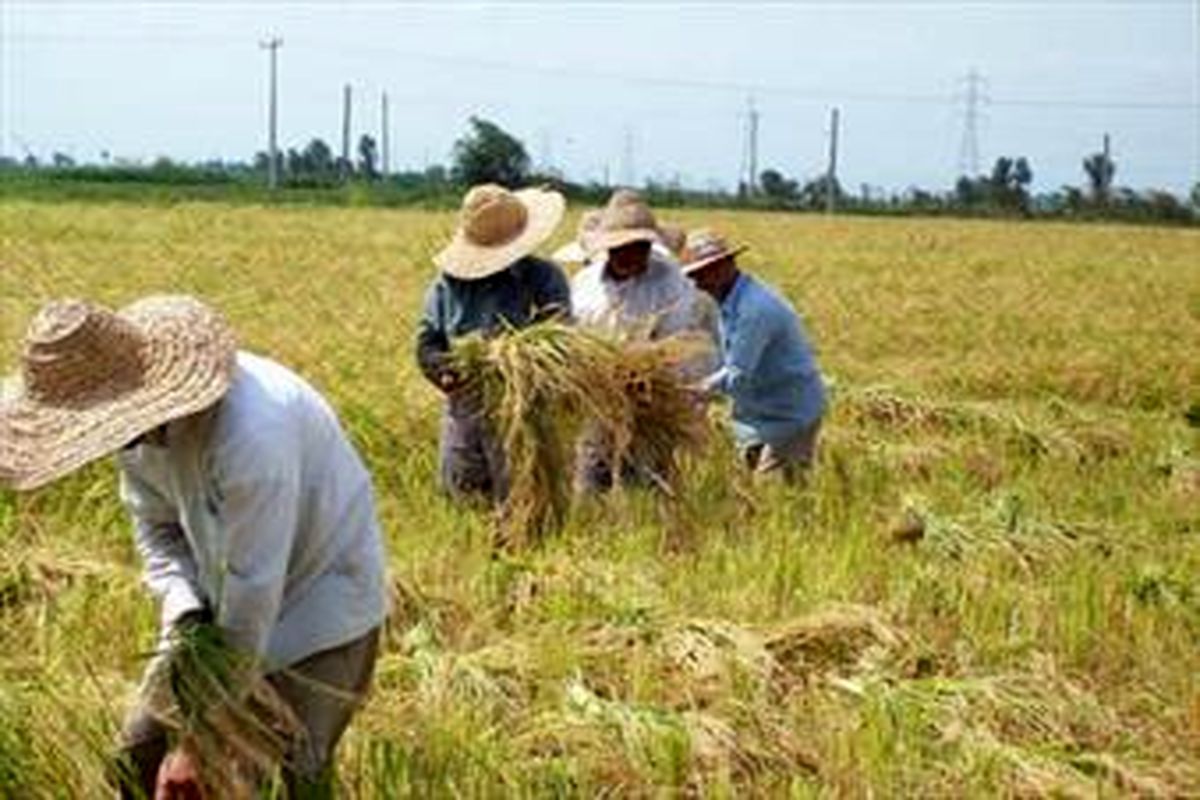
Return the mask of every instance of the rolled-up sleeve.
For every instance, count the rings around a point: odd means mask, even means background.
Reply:
[[[717,373],[720,377],[714,388],[725,393],[734,393],[740,391],[753,377],[758,371],[771,336],[771,325],[760,315],[749,314],[741,316],[728,342],[728,349],[724,356],[723,368]]]
[[[160,603],[160,624],[165,630],[185,614],[205,608],[204,595],[198,587],[196,562],[190,545],[178,520],[177,509],[132,468],[122,465],[120,472],[120,492],[122,500],[133,519],[135,528],[135,543],[144,564],[143,582]]]
[[[535,306],[533,316],[535,320],[541,320],[559,317],[569,319],[572,315],[572,299],[571,285],[562,269],[553,263],[535,260],[536,271],[532,282]]]
[[[219,516],[224,536],[223,578],[217,608],[217,621],[234,647],[264,658],[279,616],[298,522],[301,485],[299,459],[286,447],[279,448],[278,440],[287,441],[287,437],[275,435],[272,441],[245,441],[222,454],[219,472]]]
[[[446,326],[443,304],[444,286],[440,278],[430,286],[425,297],[422,315],[418,325],[416,341],[416,356],[419,367],[426,378],[435,385],[439,385],[439,379],[446,366],[446,356],[450,348],[449,336]]]

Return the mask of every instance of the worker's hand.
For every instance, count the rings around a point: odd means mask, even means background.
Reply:
[[[154,800],[205,800],[195,759],[189,749],[181,747],[171,751],[164,759],[158,771]]]
[[[446,394],[452,394],[463,388],[467,382],[465,378],[456,370],[447,368],[441,371],[438,377],[438,387]]]

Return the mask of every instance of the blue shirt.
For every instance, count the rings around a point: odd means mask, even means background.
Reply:
[[[525,257],[499,273],[478,280],[466,281],[441,274],[428,289],[417,333],[417,358],[423,373],[435,383],[454,339],[475,332],[492,336],[504,327],[523,328],[539,320],[558,315],[569,317],[571,313],[570,286],[564,273],[557,265],[534,257]]]
[[[825,388],[812,348],[798,315],[786,300],[761,282],[743,273],[720,304],[723,366],[706,381],[707,388],[727,394],[732,399],[734,432],[739,445],[782,444],[819,419],[826,408]]]

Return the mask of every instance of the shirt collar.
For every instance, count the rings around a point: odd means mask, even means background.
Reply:
[[[745,273],[739,273],[734,283],[729,292],[720,304],[722,313],[729,314],[733,312],[740,300],[740,296],[748,282],[748,279]]]

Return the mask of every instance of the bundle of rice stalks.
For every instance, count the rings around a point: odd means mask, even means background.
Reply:
[[[704,346],[699,339],[680,336],[654,341],[638,337],[626,338],[551,321],[487,338],[475,334],[456,342],[451,357],[452,366],[469,381],[469,389],[500,438],[508,462],[509,492],[501,511],[504,543],[515,549],[527,545],[562,523],[570,500],[573,449],[585,426],[594,426],[609,453],[612,472],[618,473],[629,463],[669,495],[676,495],[680,454],[699,445],[705,439],[705,417],[698,411],[696,395],[685,383],[685,366]]]
[[[303,732],[303,727],[285,700],[257,670],[254,659],[227,644],[219,628],[207,622],[182,627],[173,632],[168,650],[158,658],[149,680],[152,713],[173,733],[173,746],[192,753],[206,796],[228,798],[249,797],[255,781],[261,780],[281,764],[290,746]]]

